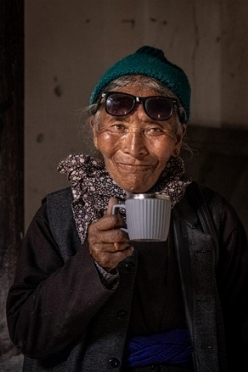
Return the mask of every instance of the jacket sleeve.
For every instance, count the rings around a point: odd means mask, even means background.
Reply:
[[[88,325],[96,313],[115,291],[105,287],[100,279],[99,274],[89,253],[87,244],[80,246],[75,254],[68,261],[64,262],[59,252],[58,247],[51,234],[47,217],[46,203],[44,203],[35,216],[26,234],[17,264],[15,280],[9,291],[7,302],[7,318],[10,336],[14,344],[20,349],[22,353],[30,357],[39,359],[48,357],[63,350],[79,340],[83,340],[86,336]]]
[[[248,345],[248,249],[246,232],[235,211],[228,203],[224,201],[222,220],[220,231],[219,254],[219,258],[217,270],[217,278],[223,311],[227,344],[227,353],[229,360],[229,364],[230,370],[244,371],[248,371],[248,359],[247,355]]]

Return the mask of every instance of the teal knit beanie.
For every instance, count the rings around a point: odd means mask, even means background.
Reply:
[[[143,46],[134,53],[120,60],[107,70],[102,76],[94,88],[90,97],[90,104],[96,103],[102,92],[113,80],[125,75],[144,75],[153,78],[157,80],[171,90],[178,98],[186,113],[185,123],[189,121],[190,111],[190,95],[191,91],[188,79],[186,75],[182,69],[168,61],[164,55],[163,51],[149,46]]]

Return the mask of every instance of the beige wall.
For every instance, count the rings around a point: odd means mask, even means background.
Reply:
[[[231,126],[248,126],[247,118],[248,114],[248,50],[247,46],[248,24],[248,2],[243,0],[51,0],[25,0],[25,8],[25,139],[25,193],[26,227],[40,204],[41,197],[68,184],[65,178],[56,172],[56,166],[60,160],[72,152],[91,152],[91,140],[85,128],[80,111],[87,103],[90,92],[100,75],[112,63],[141,46],[147,44],[163,49],[167,57],[173,62],[180,65],[188,75],[192,86],[192,107],[191,124],[214,127]]]

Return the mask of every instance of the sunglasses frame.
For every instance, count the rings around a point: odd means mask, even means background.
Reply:
[[[105,99],[105,111],[109,114],[113,116],[120,117],[124,117],[130,114],[134,109],[137,104],[142,104],[143,108],[145,112],[151,119],[159,121],[165,121],[169,119],[172,115],[175,108],[175,107],[178,108],[179,102],[177,99],[171,97],[161,96],[154,96],[142,97],[131,95],[132,94],[116,91],[111,91],[109,92],[103,92],[101,95],[100,101],[98,105],[98,108],[101,101],[103,99]],[[131,97],[133,99],[133,103],[132,107],[129,112],[123,115],[115,115],[110,112],[109,111],[107,105],[107,99],[114,94],[118,94]],[[161,98],[161,97],[167,100],[168,101],[172,102],[171,107],[171,111],[169,115],[164,119],[162,119],[151,116],[147,110],[146,104],[147,100],[152,99]]]

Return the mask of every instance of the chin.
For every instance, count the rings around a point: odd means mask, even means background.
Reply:
[[[122,177],[117,177],[113,178],[118,185],[120,187],[124,190],[129,193],[145,193],[149,191],[155,184],[157,182],[157,178],[154,177],[154,173],[153,175],[146,175],[146,177],[137,177],[140,175],[136,176],[133,174],[125,174],[127,175],[122,175]]]
[[[149,191],[152,187],[152,184],[151,186],[149,185],[146,187],[144,187],[144,184],[140,185],[131,185],[123,184],[118,186],[122,187],[126,192],[135,194],[140,193],[145,193]]]

